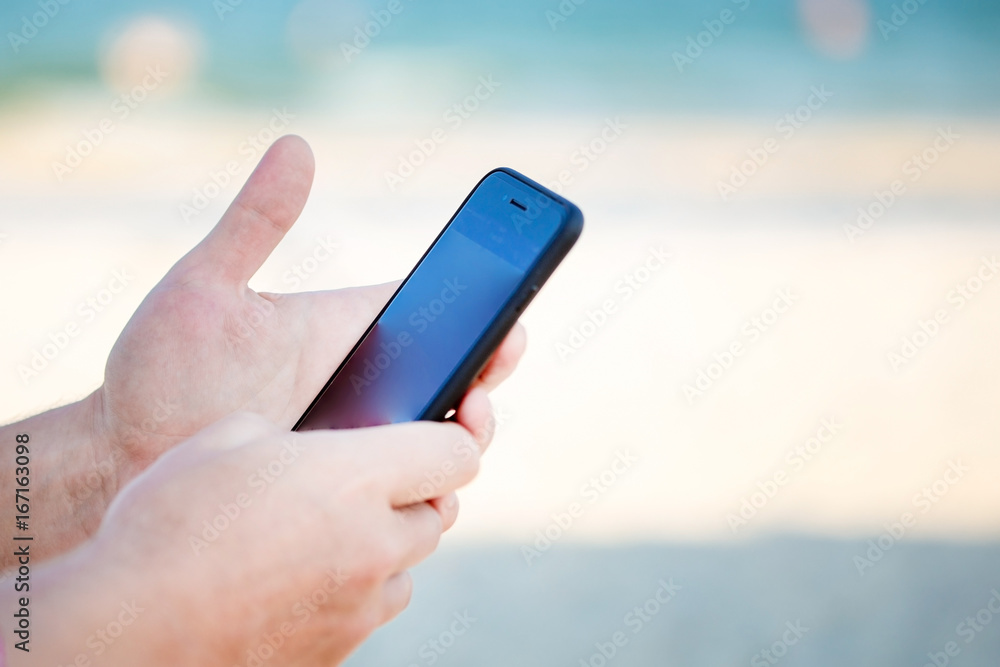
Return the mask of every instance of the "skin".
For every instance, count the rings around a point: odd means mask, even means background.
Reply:
[[[135,651],[155,649],[176,664],[234,664],[262,634],[280,625],[295,600],[316,590],[319,565],[344,567],[350,576],[327,611],[313,613],[316,628],[283,643],[281,664],[334,664],[350,652],[373,628],[399,612],[409,599],[408,568],[427,555],[458,514],[454,490],[471,479],[467,461],[429,494],[413,491],[443,466],[442,443],[478,465],[478,454],[455,443],[472,441],[485,448],[493,433],[488,393],[513,371],[524,350],[525,333],[518,324],[494,355],[464,399],[453,423],[403,425],[348,431],[289,435],[289,430],[399,284],[297,294],[257,293],[246,284],[298,217],[307,199],[315,168],[311,152],[303,139],[291,135],[275,141],[219,223],[200,244],[178,261],[141,303],[109,355],[103,385],[82,401],[0,428],[0,441],[14,443],[16,433],[30,434],[31,533],[45,538],[31,543],[33,637],[47,634],[45,663],[36,645],[30,655],[11,650],[11,634],[5,632],[11,664],[70,664],[81,651],[95,664],[137,664]],[[113,608],[141,593],[152,612],[99,656],[85,642],[94,629],[116,618]],[[240,492],[254,496],[254,502],[212,547],[194,554],[189,539]],[[248,487],[248,477],[291,437],[310,446],[256,501],[256,487]],[[3,619],[17,607],[15,593],[6,585],[0,593]],[[0,496],[14,497],[14,474],[0,478]],[[13,506],[0,505],[0,523],[14,525]],[[3,567],[17,563],[11,550],[4,550]]]
[[[490,439],[488,422],[482,423],[478,440],[461,424],[420,422],[352,431],[316,431],[290,434],[255,415],[244,413],[226,418],[170,451],[123,489],[112,504],[97,534],[82,546],[31,573],[31,652],[16,651],[11,632],[5,633],[10,665],[240,665],[269,638],[275,665],[337,665],[376,628],[398,614],[409,601],[413,584],[407,570],[434,551],[442,534],[455,520],[458,504],[442,501],[436,506],[427,501],[451,494],[477,474],[481,450]],[[247,482],[257,470],[281,459],[284,451],[290,461],[260,494]],[[10,620],[18,608],[15,596],[7,586],[0,596],[0,615]],[[220,527],[200,545],[195,539],[205,535],[206,520]],[[242,493],[251,498],[237,514],[232,508]],[[228,504],[231,519],[218,523]],[[484,406],[462,405],[468,413]],[[471,414],[460,417],[472,426]]]

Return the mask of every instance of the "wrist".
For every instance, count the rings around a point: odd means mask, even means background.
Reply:
[[[12,619],[26,596],[30,601],[30,634],[24,651],[16,645],[24,639],[14,634],[9,620],[4,621],[6,652],[10,666],[102,664],[111,667],[136,665],[183,664],[161,661],[175,651],[169,632],[169,616],[164,617],[165,589],[156,586],[153,574],[122,567],[93,541],[88,541],[67,555],[45,564],[32,572],[30,592],[13,592],[12,587],[0,594],[0,612],[5,619]]]
[[[127,464],[124,455],[116,445],[105,414],[102,387],[83,399],[64,408],[68,422],[66,428],[79,435],[75,445],[87,453],[76,465],[64,470],[65,503],[67,508],[87,539],[95,533],[108,506],[122,486],[123,470]]]
[[[0,490],[14,498],[16,488],[27,487],[31,503],[30,529],[41,539],[32,546],[32,559],[36,562],[67,552],[91,536],[99,525],[110,501],[116,493],[120,482],[119,465],[102,432],[103,428],[98,391],[84,399],[0,428],[3,442],[22,442],[19,436],[26,435],[28,464],[18,468],[10,467],[10,472],[21,471],[17,478],[12,474],[0,477]],[[0,520],[6,525],[13,525],[15,505],[0,506]],[[14,556],[5,550],[0,557],[0,564],[6,567],[14,563]],[[5,467],[15,464],[12,449]]]

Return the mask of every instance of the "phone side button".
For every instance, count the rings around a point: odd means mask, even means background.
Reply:
[[[532,285],[530,289],[522,300],[518,307],[517,306],[516,311],[519,315],[524,311],[538,293],[539,289],[539,285]]]

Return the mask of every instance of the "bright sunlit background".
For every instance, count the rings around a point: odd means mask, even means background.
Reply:
[[[16,0],[0,10],[0,272],[6,303],[0,361],[0,416],[8,421],[80,397],[100,384],[107,352],[140,300],[172,264],[211,228],[271,140],[287,132],[305,136],[317,156],[317,182],[302,218],[251,284],[273,291],[326,289],[404,276],[473,185],[488,169],[505,164],[555,188],[580,205],[588,221],[580,242],[525,315],[530,348],[516,376],[494,395],[501,425],[480,477],[462,496],[463,514],[438,555],[417,570],[412,608],[362,648],[352,665],[879,665],[997,665],[1000,621],[988,605],[1000,586],[1000,219],[1000,5],[972,0],[681,0],[509,0],[503,3],[415,0],[105,2]],[[72,323],[81,333],[57,350],[52,343]],[[323,243],[337,243],[333,258],[317,262],[313,252]],[[128,284],[117,294],[106,289],[116,274]]]

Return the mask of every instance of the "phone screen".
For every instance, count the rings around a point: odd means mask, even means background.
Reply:
[[[473,191],[297,425],[295,430],[357,428],[423,419],[428,408],[484,336],[513,307],[512,300],[524,290],[525,281],[563,227],[571,210],[506,172],[492,172]]]

